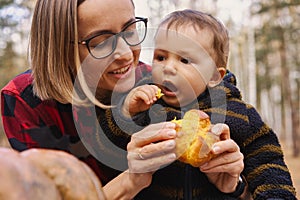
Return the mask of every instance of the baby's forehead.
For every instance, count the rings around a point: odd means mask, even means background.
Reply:
[[[180,32],[182,33],[190,31],[195,31],[199,33],[203,31],[210,32],[212,31],[210,27],[206,24],[202,24],[196,23],[192,21],[186,21],[183,23],[174,21],[171,23],[167,22],[160,25],[159,28],[165,29],[166,30],[170,30]]]
[[[155,48],[173,51],[187,51],[185,52],[193,51],[197,51],[198,53],[205,52],[210,52],[213,48],[213,35],[210,30],[205,28],[200,30],[191,25],[173,26],[168,27],[167,24],[163,26],[159,27],[155,39]]]

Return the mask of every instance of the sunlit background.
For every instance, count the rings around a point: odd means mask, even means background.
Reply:
[[[149,27],[154,28],[165,15],[175,10],[190,8],[207,12],[217,17],[225,24],[229,31],[231,40],[230,47],[230,62],[228,68],[237,76],[238,86],[242,92],[244,100],[250,103],[256,107],[265,121],[275,130],[284,148],[286,160],[293,174],[294,182],[299,194],[300,182],[300,173],[293,170],[293,165],[299,168],[300,164],[299,154],[300,150],[300,92],[299,88],[300,78],[300,0],[207,0],[203,1],[197,0],[134,0],[137,16],[149,17]],[[34,0],[0,0],[0,84],[1,88],[13,77],[28,67],[27,56],[28,35],[30,28],[30,21]],[[150,62],[151,58],[146,48],[140,58],[146,62]],[[8,145],[1,125],[0,146]]]

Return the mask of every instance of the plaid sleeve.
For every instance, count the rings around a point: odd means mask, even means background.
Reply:
[[[139,61],[138,66],[136,69],[136,82],[137,82],[146,76],[150,74],[151,74],[152,68],[151,66],[142,62],[140,62]]]
[[[75,134],[74,128],[69,128],[71,124],[71,109],[68,112],[67,109],[58,108],[57,103],[53,101],[42,101],[33,94],[32,85],[32,79],[30,73],[25,73],[18,76],[8,83],[1,91],[1,112],[4,130],[9,142],[14,149],[21,151],[30,148],[50,148],[63,150],[67,150],[68,148],[70,136]],[[65,118],[70,119],[67,121],[60,116],[63,114]]]
[[[38,127],[38,121],[37,116],[34,112],[34,109],[30,107],[18,93],[4,89],[1,93],[1,106],[3,126],[7,137],[12,147],[18,150],[24,150],[31,147],[38,147],[37,141],[35,143],[27,133],[26,135],[24,130]]]

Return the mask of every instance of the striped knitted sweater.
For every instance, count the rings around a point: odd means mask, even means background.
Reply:
[[[292,200],[296,199],[295,192],[289,171],[284,161],[283,153],[277,137],[273,130],[264,123],[255,108],[243,101],[240,92],[236,87],[236,80],[233,74],[228,72],[225,77],[223,82],[214,88],[207,90],[197,98],[197,102],[193,102],[188,106],[179,110],[165,104],[162,100],[158,100],[155,106],[148,111],[138,114],[134,119],[133,123],[121,116],[113,114],[114,110],[117,114],[119,107],[111,110],[98,110],[99,122],[107,137],[120,147],[125,150],[131,134],[139,130],[150,123],[173,120],[176,115],[177,119],[182,117],[185,111],[194,108],[199,108],[209,115],[213,124],[218,123],[226,123],[230,128],[230,134],[232,139],[239,145],[240,149],[244,156],[244,169],[242,173],[248,183],[249,189],[254,199],[260,200],[271,199],[285,199]],[[137,195],[135,199],[197,199],[234,199],[229,196],[217,190],[214,185],[210,184],[205,175],[197,168],[176,161],[154,173],[152,184]],[[140,84],[152,82],[150,78],[146,78]]]

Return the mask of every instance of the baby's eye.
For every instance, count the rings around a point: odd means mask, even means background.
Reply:
[[[186,58],[181,58],[181,62],[185,64],[190,64],[191,62],[191,60]]]
[[[161,55],[157,55],[156,58],[156,60],[160,61],[164,61],[165,59],[165,57]]]

